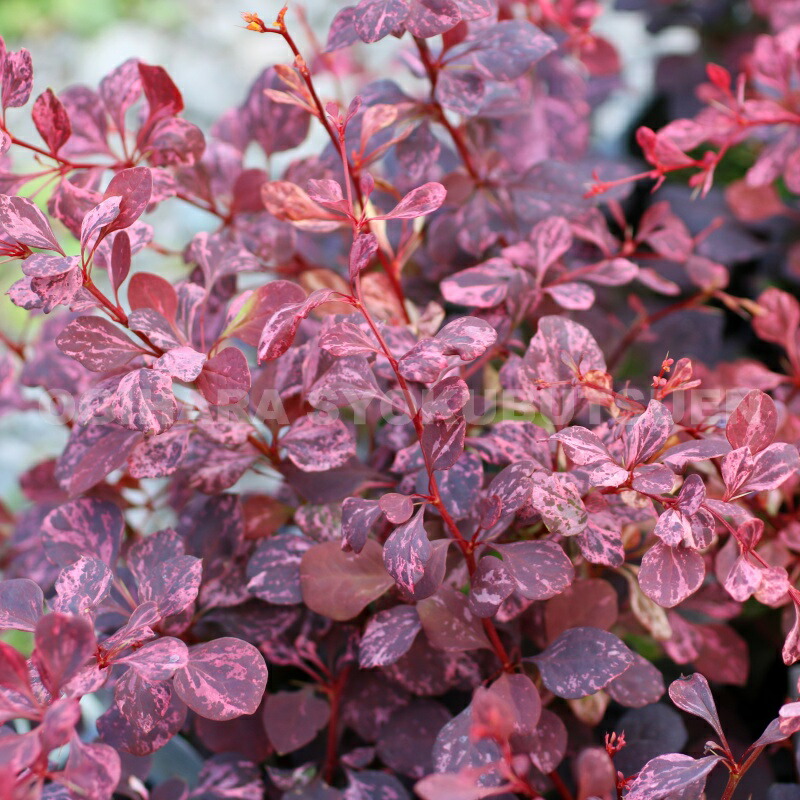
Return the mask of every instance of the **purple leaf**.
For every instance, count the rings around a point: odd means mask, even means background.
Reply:
[[[409,0],[409,12],[406,22],[406,26],[409,32],[420,38],[429,38],[445,32],[456,26],[461,20],[461,12],[456,0]]]
[[[383,550],[383,562],[388,572],[397,584],[408,592],[413,592],[415,585],[422,579],[426,565],[431,556],[431,546],[423,525],[425,505],[423,504],[411,520],[395,529],[386,541]]]
[[[169,429],[175,422],[178,411],[177,403],[172,391],[170,376],[157,370],[149,369],[138,369],[129,373],[121,380],[112,405],[114,420],[124,427],[152,435],[157,435]]]
[[[109,320],[100,317],[82,316],[70,322],[56,338],[56,344],[64,354],[73,358],[94,372],[109,372],[123,366],[136,356],[146,352],[137,345],[119,328]]]
[[[344,465],[355,455],[356,445],[353,433],[342,420],[323,417],[319,418],[315,416],[303,416],[293,423],[289,431],[280,438],[280,445],[285,449],[290,460],[300,469],[306,472],[322,472]]]
[[[98,605],[106,596],[110,589],[113,575],[110,569],[103,561],[82,555],[78,560],[63,569],[56,580],[55,587],[57,596],[53,602],[53,610],[67,614],[82,614]]]
[[[130,655],[118,660],[117,664],[126,664],[143,679],[154,682],[166,680],[172,677],[177,670],[187,666],[189,655],[188,648],[184,642],[174,637],[162,637],[155,641],[147,643]]]
[[[389,219],[412,219],[429,214],[441,207],[444,202],[447,193],[444,187],[440,183],[430,182],[407,193],[398,204],[387,214],[371,218],[376,220]]]
[[[749,447],[750,451],[754,454],[764,449],[773,441],[777,428],[777,411],[774,403],[768,395],[758,390],[753,390],[747,394],[734,410],[729,419],[726,428],[726,436],[732,448]]]
[[[242,715],[255,713],[265,692],[267,680],[267,668],[263,658],[257,649],[244,641],[229,637],[223,637],[213,641],[190,648],[188,664],[176,672],[173,680],[176,693],[193,711],[206,718],[220,721],[229,720]]]
[[[310,687],[296,692],[279,692],[269,695],[264,706],[263,716],[265,729],[271,743],[279,755],[284,755],[299,749],[314,740],[319,732],[327,725],[330,715],[330,707],[327,701],[315,695],[312,689]]]
[[[411,497],[398,493],[393,492],[384,494],[379,501],[380,509],[389,521],[394,524],[402,524],[408,521],[413,514],[414,505]]]
[[[60,566],[66,566],[76,561],[82,556],[98,558],[111,567],[115,566],[121,544],[124,527],[124,520],[118,507],[112,503],[91,498],[81,498],[64,504],[50,512],[44,520],[42,527],[42,538],[45,552],[49,560]]]
[[[44,600],[42,590],[34,581],[27,578],[17,578],[0,581],[0,630],[11,629],[25,631],[33,631],[43,612]]]
[[[480,47],[475,50],[473,57],[475,61],[485,72],[490,77],[496,80],[505,81],[515,80],[529,70],[534,64],[556,48],[556,42],[529,21],[507,20],[496,24],[480,39]]]
[[[680,709],[703,719],[714,729],[721,742],[725,743],[725,738],[711,691],[706,679],[701,673],[694,673],[690,676],[678,678],[669,685],[669,695],[674,704]]]
[[[67,786],[73,796],[77,795],[88,800],[108,800],[114,792],[121,777],[121,764],[119,754],[110,746],[103,744],[84,744],[75,733],[71,739],[68,759],[64,770],[60,773],[54,773],[53,778]]]
[[[405,0],[360,0],[355,9],[355,29],[362,42],[371,43],[380,40],[400,27],[408,15],[408,8]]]
[[[454,69],[445,69],[439,72],[435,90],[435,98],[443,107],[457,113],[467,116],[474,116],[479,112],[487,91],[485,82],[479,73],[474,70]]]
[[[466,429],[466,422],[463,416],[459,415],[447,420],[433,422],[424,426],[420,443],[432,470],[446,470],[451,468],[461,456],[464,450],[464,441]]]
[[[671,753],[653,759],[646,764],[630,787],[630,791],[626,796],[626,800],[666,800],[675,796],[685,797],[702,795],[706,777],[723,757],[717,755],[707,756],[697,760],[688,756],[676,753]]]
[[[351,247],[349,258],[349,274],[351,281],[367,267],[378,249],[378,241],[374,234],[359,234],[355,239]]]
[[[290,605],[301,603],[303,598],[300,588],[300,565],[303,554],[312,547],[312,542],[303,536],[287,533],[260,540],[247,565],[248,591],[263,600],[276,605]]]
[[[381,548],[377,542],[369,539],[360,554],[343,552],[337,542],[332,541],[312,546],[303,556],[300,567],[300,581],[303,600],[308,607],[317,613],[338,621],[351,619],[359,614],[368,604],[382,595],[393,583],[383,564]]]
[[[408,606],[397,606],[379,612],[369,620],[362,636],[359,647],[359,667],[366,669],[392,664],[409,650],[421,628],[420,618],[416,608]]]
[[[671,547],[658,541],[643,557],[639,575],[639,582],[643,592],[651,599],[664,608],[672,608],[684,600],[699,588],[705,576],[705,565],[702,556],[697,552],[681,546]]]
[[[622,705],[632,708],[641,708],[657,702],[663,696],[665,689],[663,677],[658,668],[645,658],[634,652],[634,660],[630,667],[620,676],[609,683],[605,689],[611,698]]]
[[[36,625],[34,640],[35,647],[32,658],[46,689],[53,695],[58,695],[61,690],[72,678],[76,676],[88,661],[94,657],[97,644],[94,632],[88,620],[82,617],[53,613],[42,617]]]
[[[574,576],[574,567],[560,545],[553,541],[525,541],[494,546],[502,554],[504,566],[516,584],[517,590],[522,596],[532,600],[544,600],[559,594],[572,583]]]
[[[565,631],[540,654],[530,658],[539,668],[545,686],[557,696],[569,699],[575,699],[589,695],[603,688],[626,671],[634,661],[633,653],[613,634],[591,627],[578,627]]]
[[[308,393],[308,401],[314,407],[329,411],[333,408],[351,407],[362,408],[373,399],[380,399],[384,398],[369,364],[363,355],[339,357],[333,364],[314,384]]]
[[[213,405],[225,406],[238,403],[247,393],[250,388],[250,372],[246,358],[240,349],[234,347],[227,347],[206,361],[196,382],[198,389],[207,401]]]

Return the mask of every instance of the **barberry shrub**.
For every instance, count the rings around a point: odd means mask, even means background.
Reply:
[[[183,96],[163,68],[131,59],[90,87],[43,91],[29,109],[41,142],[19,137],[17,125],[32,93],[31,56],[0,47],[0,251],[16,278],[9,295],[33,320],[24,336],[2,334],[1,409],[21,422],[47,407],[65,429],[63,451],[24,473],[19,485],[29,504],[17,513],[3,509],[0,629],[20,632],[0,641],[0,795],[17,800],[240,798],[477,800],[486,797],[656,800],[743,796],[797,798],[800,786],[766,789],[787,774],[783,750],[800,725],[800,707],[783,667],[800,659],[800,457],[800,306],[763,265],[794,258],[791,231],[800,190],[799,133],[800,2],[752,3],[777,32],[750,37],[740,73],[710,64],[696,116],[637,131],[646,172],[596,157],[590,147],[592,115],[621,68],[614,46],[591,31],[600,6],[590,0],[363,0],[336,13],[326,47],[300,52],[283,9],[272,24],[246,13],[243,34],[282,37],[294,60],[265,69],[244,99],[205,133],[182,116]],[[206,211],[209,224],[178,251],[160,244],[158,227],[183,203]],[[396,36],[408,80],[369,73],[373,43]],[[324,134],[324,148],[276,173],[269,158],[303,145],[313,127]],[[731,150],[750,155],[749,166],[719,190],[713,180]],[[358,85],[356,97],[331,100],[317,89],[322,72]],[[729,706],[717,711],[709,681],[729,699],[748,697],[759,713],[739,720]],[[673,173],[685,172],[703,198],[690,202]],[[187,753],[200,774],[176,766]]]

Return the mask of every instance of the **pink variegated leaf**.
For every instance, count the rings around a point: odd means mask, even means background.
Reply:
[[[580,494],[574,483],[558,474],[541,474],[534,480],[530,500],[531,506],[540,514],[547,529],[552,533],[562,536],[573,536],[582,532],[588,521],[588,515]]]
[[[460,592],[444,584],[435,594],[417,603],[417,612],[428,641],[434,649],[447,651],[466,651],[478,649],[492,649],[480,619],[472,614],[468,607],[467,598]]]
[[[384,398],[369,364],[364,356],[357,355],[340,357],[314,384],[308,393],[308,402],[316,408],[327,410],[352,406],[356,408],[362,407],[371,400]]]
[[[673,703],[684,711],[704,719],[715,731],[721,742],[726,742],[717,710],[707,679],[701,673],[694,673],[687,677],[682,677],[672,682],[669,687],[669,696]]]
[[[309,550],[313,543],[306,537],[288,533],[281,533],[269,538],[260,540],[248,563],[246,575],[248,580],[247,588],[250,593],[272,604],[279,605],[291,605],[301,603],[303,598],[300,588],[300,565],[303,554]]]
[[[516,583],[509,573],[504,561],[492,556],[484,556],[478,563],[478,567],[471,579],[471,587],[469,595],[469,610],[477,617],[494,617],[504,600],[511,596],[517,587]]]
[[[376,220],[412,219],[429,214],[438,209],[444,202],[447,193],[444,187],[440,183],[430,182],[409,192],[388,214],[372,217]]]
[[[448,365],[448,361],[444,354],[444,344],[436,339],[425,338],[421,340],[403,355],[399,362],[399,373],[408,380],[426,383],[433,383],[438,379],[441,373]]]
[[[449,376],[440,381],[433,386],[429,395],[424,401],[420,410],[422,418],[425,423],[433,421],[450,419],[464,408],[469,401],[470,395],[468,386],[462,379],[456,376]]]
[[[723,457],[721,467],[721,474],[726,487],[726,501],[739,492],[752,473],[754,466],[754,460],[748,447],[742,447],[731,451]]]
[[[544,276],[550,266],[560,259],[570,248],[573,242],[573,235],[569,224],[564,217],[550,217],[536,224],[531,232],[529,237],[533,245],[535,260],[536,272],[540,279]]]
[[[639,582],[643,592],[651,599],[664,608],[673,608],[699,589],[705,576],[705,565],[702,556],[696,551],[682,546],[670,547],[658,541],[643,557],[639,577]]]
[[[766,491],[775,489],[800,470],[800,457],[796,446],[785,443],[776,443],[770,445],[755,455],[753,461],[753,468],[740,491]]]
[[[462,361],[471,361],[483,355],[497,340],[497,331],[487,322],[479,318],[466,316],[455,320],[444,326],[437,334],[435,338],[442,346],[444,355],[458,355]]]
[[[506,258],[493,258],[477,266],[460,271],[442,281],[441,290],[443,297],[451,303],[474,308],[491,308],[503,302],[507,295],[510,282],[518,272]]]
[[[67,614],[82,614],[100,604],[110,591],[113,574],[107,565],[101,560],[82,555],[77,561],[61,570],[55,584],[56,596],[51,605],[55,611]]]
[[[2,52],[4,57],[0,59],[0,68],[2,68],[2,107],[5,109],[9,108],[20,107],[26,104],[32,91],[33,73],[31,56],[29,51],[23,48],[18,51]]]
[[[724,440],[720,438],[710,438],[699,440],[693,440],[676,445],[670,448],[660,455],[658,460],[676,471],[681,471],[687,463],[723,456],[730,451],[730,445]]]
[[[342,547],[346,550],[351,550],[356,553],[360,553],[366,542],[373,524],[381,516],[381,509],[377,501],[354,497],[348,497],[342,503],[342,534],[343,540]]]
[[[188,663],[176,672],[173,681],[176,692],[189,708],[205,718],[220,721],[230,720],[243,715],[255,713],[265,692],[267,680],[267,667],[261,654],[252,644],[230,637],[223,637],[190,648]]]
[[[169,429],[175,422],[178,411],[177,403],[172,391],[171,378],[166,373],[151,369],[137,369],[127,374],[121,381],[115,394],[111,409],[115,421],[127,429],[140,431],[146,434],[157,435]]]
[[[59,252],[63,257],[64,253],[59,245],[45,216],[33,202],[27,198],[16,196],[0,195],[0,230],[3,230],[4,237],[28,246]]]
[[[259,363],[265,360],[273,360],[284,354],[292,344],[300,324],[315,309],[337,296],[337,301],[342,299],[333,289],[319,289],[309,295],[305,301],[282,305],[274,311],[267,320],[261,333],[258,348],[258,355]]]
[[[110,196],[90,210],[83,219],[80,237],[81,251],[90,251],[97,246],[103,235],[103,229],[110,225],[120,214],[121,196]]]
[[[197,387],[205,399],[214,406],[225,406],[238,403],[249,392],[251,379],[249,367],[244,353],[236,347],[229,347],[222,350],[203,363],[202,370],[196,380]]]
[[[142,733],[149,734],[154,731],[168,713],[174,692],[171,684],[165,681],[154,682],[146,680],[135,669],[128,669],[117,681],[114,688],[114,704],[121,715]]]
[[[574,281],[576,282],[566,282],[547,286],[544,290],[558,305],[567,310],[586,310],[592,307],[595,301],[595,293],[593,289],[585,283]]]
[[[81,316],[69,323],[56,339],[56,344],[61,351],[79,362],[89,369],[96,372],[110,372],[122,366],[136,356],[146,352],[135,343],[118,327],[104,317]]]
[[[42,617],[38,622],[34,634],[34,651],[32,658],[46,689],[53,695],[57,695],[68,682],[77,675],[88,661],[94,658],[97,645],[93,628],[87,618],[57,613],[52,613]]]
[[[672,415],[664,405],[652,399],[648,404],[646,410],[626,432],[625,441],[626,457],[625,464],[629,469],[648,460],[660,449],[669,437],[673,424]]]
[[[281,437],[280,444],[285,449],[290,460],[300,469],[306,472],[320,472],[344,465],[355,455],[356,445],[353,433],[342,420],[326,417],[304,416],[294,422],[288,432]]]
[[[42,525],[42,541],[47,558],[59,566],[67,566],[85,555],[94,558],[98,558],[113,568],[117,560],[124,530],[124,520],[118,507],[113,503],[92,498],[81,498],[64,504],[50,512],[45,518]]]
[[[617,702],[629,708],[641,708],[659,701],[665,691],[664,679],[659,670],[648,660],[634,652],[634,660],[630,667],[621,675],[612,681],[605,687],[605,691]]]
[[[319,347],[337,357],[360,355],[369,355],[378,351],[378,343],[358,326],[345,320],[330,328],[320,336]]]
[[[553,541],[525,541],[494,546],[502,554],[503,566],[513,580],[520,595],[532,600],[544,600],[561,593],[572,583],[575,574],[573,565],[560,545]]]
[[[738,602],[744,602],[752,596],[760,587],[762,580],[762,572],[760,567],[750,562],[746,556],[742,555],[736,558],[724,578],[723,584],[730,595]]]
[[[33,631],[43,612],[44,600],[42,591],[38,584],[27,578],[14,578],[0,582],[0,630],[6,630],[11,629],[25,631]]]
[[[367,623],[359,645],[359,667],[366,669],[392,664],[409,650],[422,627],[416,607],[400,605],[378,612]]]
[[[359,234],[354,241],[350,251],[349,260],[349,275],[351,280],[354,280],[362,271],[368,267],[372,258],[378,250],[378,241],[374,234]]]
[[[172,322],[159,311],[153,308],[142,308],[132,311],[128,318],[128,326],[132,330],[145,335],[152,344],[166,351],[179,347],[183,345]],[[129,296],[134,284],[132,280],[129,289]],[[171,299],[167,293],[166,301]]]
[[[625,553],[619,524],[613,524],[611,520],[601,519],[599,515],[592,515],[585,529],[575,538],[584,558],[591,563],[602,564],[617,568],[625,562]]]
[[[167,617],[180,613],[194,603],[200,587],[202,571],[202,563],[201,559],[186,555],[177,555],[151,568],[146,578],[139,583],[139,597],[141,602],[151,601],[156,603],[160,617]]]
[[[187,427],[179,426],[174,427],[162,434],[145,438],[135,445],[128,456],[128,468],[132,476],[138,478],[152,478],[163,477],[173,474],[180,466],[189,450],[191,430]]]
[[[278,754],[282,755],[293,752],[310,743],[327,724],[330,716],[330,707],[327,701],[317,696],[310,686],[299,691],[274,693],[269,695],[265,704],[263,715],[265,729],[270,742]]]
[[[718,754],[696,759],[677,753],[672,753],[650,759],[631,785],[625,800],[666,800],[673,797],[698,797],[702,795],[707,776],[722,759]]]
[[[412,35],[422,38],[429,38],[443,33],[455,27],[462,19],[459,4],[454,0],[407,0],[409,7],[409,13],[405,23],[408,30]]]
[[[686,542],[691,535],[691,523],[687,516],[676,508],[670,508],[660,515],[653,532],[661,539],[661,541],[665,544],[671,547],[675,547]]]
[[[755,454],[764,449],[773,441],[777,428],[777,411],[773,400],[767,395],[759,390],[753,390],[747,394],[734,410],[729,419],[726,428],[726,436],[732,448],[749,447],[751,453]]]
[[[302,303],[306,297],[304,290],[297,284],[282,280],[268,283],[249,293],[243,293],[238,300],[232,302],[226,327],[219,338],[235,337],[252,346],[257,347],[261,334],[268,319],[280,308],[286,305]]]
[[[406,0],[360,0],[355,9],[355,29],[359,37],[363,42],[370,43],[380,40],[400,27],[408,15],[408,9]]]
[[[153,681],[160,681],[170,679],[177,670],[186,666],[189,658],[189,652],[185,642],[173,637],[162,637],[156,640],[145,644],[131,654],[117,661],[118,664],[126,664],[146,680]]]
[[[120,780],[122,772],[120,756],[113,747],[99,743],[87,744],[81,741],[76,732],[70,739],[69,755],[64,770],[53,774],[53,779],[69,788],[69,794],[92,800],[103,800],[112,796]]]
[[[675,481],[675,474],[664,464],[644,464],[635,468],[632,474],[631,487],[637,491],[647,494],[656,495],[660,493],[668,493],[672,491]]]
[[[338,621],[348,620],[358,615],[368,604],[382,595],[394,584],[392,578],[384,566],[380,544],[369,539],[360,554],[343,552],[337,542],[330,541],[313,546],[303,555],[300,566],[300,583],[303,600],[308,607],[317,613]]]
[[[331,52],[351,45],[360,40],[355,28],[356,13],[354,6],[347,6],[338,11],[331,24],[329,29],[325,52]]]
[[[119,212],[108,225],[103,232],[103,236],[113,231],[130,227],[144,212],[151,199],[153,184],[152,171],[146,167],[140,166],[122,170],[116,173],[110,182],[104,194],[104,198],[109,199],[113,197],[119,197]]]
[[[696,474],[692,474],[686,477],[678,495],[678,507],[682,513],[689,515],[696,514],[699,510],[706,497],[705,485],[700,475]]]
[[[26,258],[22,265],[22,271],[30,280],[29,289],[40,298],[44,312],[48,313],[59,304],[70,305],[81,288],[83,283],[79,257],[68,257],[50,256],[42,253],[38,253]]]
[[[618,637],[608,632],[592,627],[577,627],[565,631],[540,654],[529,659],[538,667],[545,686],[557,696],[569,699],[575,699],[592,694],[608,685],[611,681],[623,674],[634,662],[633,654]]]
[[[188,346],[182,346],[169,351],[157,359],[153,365],[153,369],[164,371],[172,377],[185,382],[192,382],[200,375],[207,358],[204,354],[199,352]]]
[[[464,417],[459,414],[447,420],[437,421],[424,425],[420,443],[432,470],[448,470],[456,463],[463,453],[466,425]]]
[[[409,592],[413,592],[416,584],[422,579],[426,565],[432,554],[431,546],[423,524],[425,507],[424,503],[409,521],[395,529],[386,541],[383,550],[383,562],[389,574],[399,586]]]
[[[343,215],[330,212],[310,198],[307,193],[295,184],[288,181],[272,181],[264,184],[261,189],[262,200],[268,212],[278,219],[288,222],[303,230],[318,232],[328,232],[336,229],[348,221]]]
[[[576,464],[588,467],[592,474],[592,481],[594,485],[603,486],[618,486],[628,479],[628,471],[616,464],[613,460],[605,444],[591,431],[580,426],[572,426],[553,435],[552,438],[560,442],[568,456]]]

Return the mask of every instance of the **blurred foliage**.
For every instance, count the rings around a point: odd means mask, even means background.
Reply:
[[[55,33],[64,33],[89,38],[96,36],[109,24],[123,20],[135,20],[163,28],[177,28],[192,14],[192,6],[184,0],[0,0],[0,33],[11,47],[24,46],[29,38],[46,37]]]

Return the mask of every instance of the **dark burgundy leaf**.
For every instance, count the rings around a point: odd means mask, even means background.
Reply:
[[[35,628],[33,661],[44,685],[51,694],[57,695],[70,680],[75,677],[88,661],[94,656],[97,645],[94,632],[88,620],[82,617],[54,613],[41,617]]]
[[[300,568],[300,582],[303,600],[308,607],[317,613],[338,621],[348,620],[358,615],[368,604],[382,595],[394,583],[383,564],[380,545],[369,539],[360,554],[343,552],[337,542],[327,542],[312,546],[302,557]]]
[[[159,564],[151,566],[145,577],[141,582],[139,588],[140,602],[152,601],[156,603],[160,616],[165,617],[177,614],[193,604],[199,591],[202,571],[202,563],[200,559],[185,555],[179,555],[168,559]]]
[[[248,591],[267,602],[279,605],[290,605],[302,602],[303,598],[300,588],[300,564],[303,554],[312,547],[312,542],[306,537],[288,533],[284,533],[260,541],[247,565]]]
[[[669,687],[669,695],[674,704],[686,712],[701,717],[714,729],[721,741],[725,740],[715,703],[707,680],[701,673],[695,673],[690,676],[680,678],[672,682]]]
[[[541,600],[552,597],[562,592],[571,584],[574,577],[574,567],[560,545],[553,541],[526,541],[494,546],[503,556],[503,565],[515,583],[519,593],[528,599]]]
[[[282,755],[299,749],[315,739],[317,735],[328,723],[330,708],[327,701],[315,695],[311,687],[297,692],[280,692],[268,695],[263,712],[264,725],[270,741],[277,752]]]
[[[659,670],[649,661],[638,654],[634,653],[634,660],[631,666],[620,676],[612,681],[605,687],[605,691],[617,702],[625,706],[633,708],[640,708],[657,702],[663,696],[665,689],[664,680]]]
[[[73,614],[82,614],[98,605],[109,592],[113,578],[112,572],[103,561],[82,555],[78,560],[61,571],[55,585],[57,596],[53,602],[54,610],[62,613]]]
[[[62,505],[48,514],[42,525],[42,537],[45,553],[54,564],[66,566],[76,561],[82,556],[98,558],[111,567],[115,566],[118,556],[124,528],[124,520],[118,507],[112,503],[91,498],[81,498]]]
[[[298,468],[306,472],[323,472],[346,464],[355,454],[355,440],[350,428],[341,420],[323,416],[305,416],[296,421],[280,440],[281,446],[285,448],[289,458]]]

